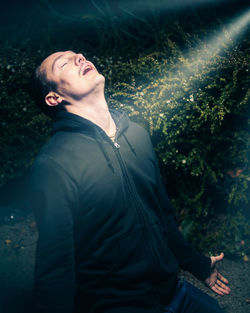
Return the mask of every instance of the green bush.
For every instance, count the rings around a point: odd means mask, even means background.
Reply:
[[[165,51],[144,56],[126,64],[116,64],[108,68],[113,74],[109,86],[110,102],[115,106],[128,111],[131,117],[149,130],[161,163],[162,174],[173,203],[177,211],[178,220],[185,236],[195,243],[198,248],[203,249],[209,247],[213,251],[223,249],[227,253],[240,255],[246,253],[249,245],[241,243],[249,239],[249,225],[247,221],[247,210],[249,181],[247,152],[249,144],[249,137],[247,132],[249,91],[246,87],[249,80],[248,70],[249,58],[249,50],[231,52],[226,50],[223,56],[216,56],[208,60],[199,71],[192,70],[199,60],[199,52],[196,60],[190,60],[183,55],[177,45],[168,38]],[[184,69],[189,69],[189,73],[181,72],[182,64]],[[176,72],[177,63],[181,64]],[[113,86],[114,81],[118,82]]]

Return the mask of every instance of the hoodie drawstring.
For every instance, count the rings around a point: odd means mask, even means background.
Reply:
[[[136,152],[132,145],[129,141],[124,133],[122,134],[129,147],[136,157]]]
[[[114,168],[109,157],[107,152],[105,148],[103,143],[103,139],[101,135],[97,129],[96,132],[96,140],[100,149],[104,156],[106,160],[108,165],[114,174]],[[128,146],[132,152],[136,157],[136,152],[132,145],[129,141],[125,134],[123,133],[122,135],[124,138]]]

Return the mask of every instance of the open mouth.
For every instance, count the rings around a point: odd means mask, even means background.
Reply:
[[[92,70],[92,67],[89,65],[87,65],[83,68],[82,75],[86,75],[88,73]]]

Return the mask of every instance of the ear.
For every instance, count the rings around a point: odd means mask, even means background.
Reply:
[[[63,98],[56,93],[54,92],[50,92],[46,95],[45,99],[45,103],[46,102],[48,106],[55,106],[60,104],[63,100]]]

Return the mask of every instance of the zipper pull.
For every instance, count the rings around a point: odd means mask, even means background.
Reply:
[[[120,145],[116,142],[114,142],[114,146],[118,149],[120,148]]]

